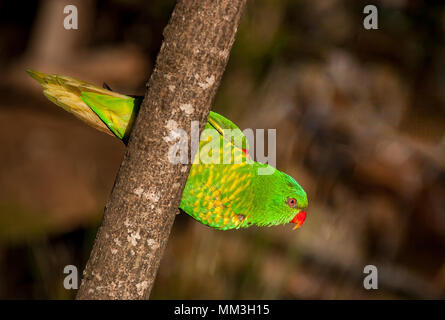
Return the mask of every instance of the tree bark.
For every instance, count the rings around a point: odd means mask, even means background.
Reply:
[[[157,58],[156,65],[147,85],[147,90],[128,143],[127,149],[104,213],[104,217],[89,259],[83,274],[83,279],[76,299],[148,299],[180,202],[191,165],[173,164],[168,160],[168,151],[173,142],[168,133],[175,127],[185,130],[190,138],[191,120],[199,121],[201,131],[206,123],[210,107],[224,71],[246,1],[242,0],[179,0],[176,5],[169,22],[164,31],[164,40]]]

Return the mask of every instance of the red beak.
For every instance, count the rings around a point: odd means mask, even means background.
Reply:
[[[300,211],[291,221],[291,223],[295,223],[296,224],[294,228],[293,228],[294,230],[300,227],[304,222],[306,218],[306,212],[304,211]]]

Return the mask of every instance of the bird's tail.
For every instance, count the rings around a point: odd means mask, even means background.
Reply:
[[[67,76],[54,75],[50,75],[27,69],[27,73],[41,84],[45,96],[51,101],[74,115],[94,128],[111,135],[116,136],[120,139],[125,140],[131,128],[132,121],[139,106],[141,99],[137,99],[114,92]]]

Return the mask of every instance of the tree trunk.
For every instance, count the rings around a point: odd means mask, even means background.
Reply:
[[[104,213],[103,221],[86,267],[77,299],[148,299],[182,195],[191,165],[173,164],[168,159],[168,149],[174,142],[168,134],[176,127],[185,130],[190,138],[191,120],[199,121],[201,131],[204,126],[215,94],[227,62],[246,0],[179,0],[176,5],[169,22],[164,31],[164,41],[159,52],[154,70],[147,85],[147,91],[129,140],[127,149]]]

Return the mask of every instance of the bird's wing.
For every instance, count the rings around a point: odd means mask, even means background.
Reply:
[[[242,150],[247,154],[249,150],[249,143],[246,137],[240,129],[233,122],[221,115],[217,113],[210,111],[208,118],[208,123],[220,133],[224,138],[226,140],[233,144],[236,147]]]

